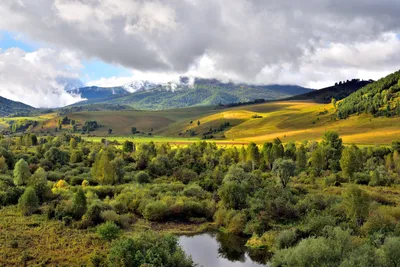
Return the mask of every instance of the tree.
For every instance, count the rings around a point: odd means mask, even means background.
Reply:
[[[321,171],[323,170],[326,163],[325,160],[325,152],[324,147],[323,147],[320,145],[312,152],[311,157],[311,165],[314,170],[316,174],[316,175],[320,175]]]
[[[337,100],[334,98],[331,99],[331,103],[336,111],[337,108]]]
[[[219,191],[219,195],[224,204],[226,208],[231,209],[241,210],[247,206],[247,191],[244,185],[235,181],[229,181],[223,183]]]
[[[359,157],[360,157],[358,149],[359,148],[354,145],[347,147],[343,150],[341,159],[340,160],[340,166],[342,170],[342,173],[344,177],[350,180],[353,178],[353,174],[359,170],[361,166],[359,166],[358,156]]]
[[[400,266],[400,252],[399,254],[400,248],[400,238],[398,237],[390,237],[385,240],[384,246],[383,244],[382,248],[386,258],[387,264],[388,267],[396,267]]]
[[[48,196],[49,189],[47,185],[47,174],[45,170],[41,167],[39,167],[35,172],[29,179],[28,185],[34,188],[37,196],[40,201],[44,201],[46,197],[47,196]]]
[[[5,174],[8,170],[8,166],[6,160],[3,156],[0,156],[0,173]]]
[[[38,210],[39,208],[39,200],[35,192],[34,188],[30,187],[27,187],[24,192],[22,196],[19,198],[18,203],[18,207],[20,211],[21,211],[23,215],[28,216],[32,214]]]
[[[112,128],[109,128],[108,131],[109,136],[111,133],[112,135],[112,130],[113,132]]]
[[[108,221],[98,226],[96,231],[99,236],[103,239],[108,240],[106,241],[111,241],[117,238],[120,234],[120,229],[114,222]]]
[[[296,166],[292,160],[290,158],[289,160],[285,159],[278,159],[274,162],[273,167],[273,171],[278,178],[283,188],[287,188],[286,187],[290,179],[295,174]]]
[[[123,147],[124,148],[122,148],[124,152],[129,152],[127,153],[133,152],[133,146],[134,146],[133,142],[126,140],[125,142],[124,140]]]
[[[201,123],[198,119],[197,125],[200,126]]]
[[[296,150],[296,163],[298,170],[302,170],[306,167],[307,163],[306,149],[305,148],[303,144]]]
[[[273,142],[273,145],[271,150],[273,162],[278,159],[284,157],[284,148],[280,139],[279,138],[275,138]]]
[[[265,161],[268,166],[269,169],[273,168],[272,167],[273,161],[272,148],[273,144],[270,142],[266,142],[268,143],[264,143],[262,149],[261,153]]]
[[[75,194],[73,199],[72,206],[72,211],[75,219],[77,220],[81,219],[84,214],[86,213],[87,209],[87,202],[86,197],[82,188],[79,188]]]
[[[344,205],[346,209],[347,217],[353,221],[358,227],[362,226],[369,213],[369,209],[370,201],[368,194],[357,186],[353,185],[347,189],[344,193]]]
[[[260,154],[257,145],[254,143],[252,142],[248,145],[246,153],[247,157],[247,160],[251,161],[252,165],[252,168],[254,171],[259,162],[260,158]]]
[[[111,150],[107,149],[102,149],[98,154],[91,170],[92,177],[97,180],[100,184],[104,185],[109,184],[114,184],[117,180],[116,173],[114,167],[114,166],[111,162],[114,156]]]
[[[29,169],[28,164],[24,159],[21,159],[16,163],[13,174],[14,178],[14,184],[18,186],[25,185],[28,183],[28,179],[30,178],[31,174]]]
[[[132,127],[131,129],[131,133],[134,134],[138,133],[137,132],[137,128],[136,127]]]
[[[70,147],[71,149],[75,149],[77,146],[77,142],[75,138],[71,138],[70,141]]]
[[[334,171],[338,169],[342,151],[344,147],[343,144],[342,139],[340,138],[338,133],[333,131],[326,131],[322,139],[322,145],[327,147],[331,149],[326,149],[327,153],[327,159],[329,164],[329,168]]]

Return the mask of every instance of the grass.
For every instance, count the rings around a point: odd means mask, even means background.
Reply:
[[[15,206],[10,206],[1,208],[0,213],[1,222],[0,225],[0,266],[24,266],[23,261],[24,254],[28,260],[26,264],[29,266],[41,265],[60,266],[80,266],[89,262],[92,253],[96,251],[106,253],[108,249],[109,244],[100,240],[96,237],[95,233],[89,230],[79,230],[67,227],[58,221],[48,221],[45,215],[34,215],[29,217],[21,216]]]
[[[252,141],[260,144],[278,137],[285,143],[291,141],[299,142],[305,140],[319,140],[325,131],[332,130],[339,132],[344,142],[348,144],[353,143],[361,145],[388,145],[400,135],[400,117],[387,118],[383,117],[375,118],[369,115],[364,114],[343,120],[336,120],[334,115],[335,111],[331,104],[320,104],[309,101],[277,101],[273,102],[228,108],[198,107],[157,111],[124,110],[120,111],[101,111],[72,113],[67,116],[78,121],[78,125],[82,125],[86,120],[95,120],[102,126],[90,134],[93,135],[121,141],[132,137],[130,128],[135,127],[140,131],[146,133],[152,132],[153,136],[145,137],[134,137],[135,142],[166,142],[179,145],[197,141],[201,138],[202,134],[207,132],[211,129],[218,129],[224,122],[229,122],[231,126],[226,128],[224,132],[219,132],[214,135],[218,144],[244,144]],[[53,132],[58,122],[58,117],[54,113],[31,118],[39,121],[39,125],[33,130],[38,132],[43,130]],[[188,131],[194,130],[197,135],[193,138],[189,138]],[[108,135],[108,128],[113,129],[113,135]],[[252,118],[256,115],[262,118]],[[199,120],[201,125],[196,125]],[[67,125],[64,129],[70,129]]]

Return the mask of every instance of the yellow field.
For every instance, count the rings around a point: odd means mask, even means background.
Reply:
[[[228,122],[232,125],[224,131],[214,134],[218,139],[226,137],[216,142],[221,143],[237,144],[251,142],[262,143],[278,137],[284,142],[310,140],[319,140],[325,131],[332,130],[339,132],[345,143],[352,143],[369,145],[374,144],[389,144],[394,140],[400,139],[400,117],[389,118],[383,117],[377,118],[364,114],[357,116],[353,116],[345,120],[336,120],[334,115],[335,111],[331,104],[319,104],[309,101],[278,101],[274,102],[229,108],[198,107],[160,111],[141,111],[137,110],[81,112],[69,114],[69,118],[77,120],[80,125],[89,120],[96,120],[102,127],[91,133],[99,137],[104,136],[110,139],[132,137],[130,128],[135,127],[142,132],[148,133],[153,129],[152,135],[157,137],[146,137],[139,140],[153,140],[159,142],[183,143],[194,142],[200,139],[203,133],[207,132],[211,129],[218,129],[221,124]],[[29,118],[38,120],[39,124],[33,131],[48,130],[52,132],[57,125],[58,121],[56,114],[47,114],[39,117]],[[194,130],[197,134],[193,139],[186,134],[188,130]],[[107,133],[109,128],[113,128],[113,133],[110,137]],[[262,116],[262,118],[253,118],[254,115]],[[199,120],[201,125],[196,125]],[[17,118],[8,118],[8,120]]]

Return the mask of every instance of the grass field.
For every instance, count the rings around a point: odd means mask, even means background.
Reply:
[[[338,131],[345,143],[354,143],[362,145],[389,144],[400,135],[400,117],[388,118],[384,117],[374,118],[369,115],[364,114],[357,116],[353,116],[345,120],[336,120],[334,115],[335,111],[331,104],[320,104],[309,101],[278,101],[273,102],[228,108],[198,107],[157,111],[142,111],[136,110],[114,111],[102,111],[71,113],[68,117],[77,121],[80,126],[87,120],[95,120],[102,126],[90,134],[111,139],[121,140],[132,137],[130,128],[135,127],[146,134],[152,132],[153,136],[143,137],[133,137],[136,142],[146,142],[150,141],[183,144],[198,141],[202,135],[212,129],[218,129],[222,123],[229,122],[231,126],[213,135],[218,139],[213,139],[219,144],[239,144],[251,142],[262,143],[278,137],[284,142],[310,140],[319,140],[326,130]],[[38,132],[45,130],[54,131],[59,119],[54,113],[26,119],[33,119],[39,121],[39,125],[33,130]],[[0,127],[7,127],[7,120],[24,118],[8,118],[0,122]],[[196,137],[189,138],[188,130],[196,131]],[[113,131],[112,135],[107,135],[110,127]],[[256,114],[260,118],[253,118]],[[196,125],[199,120],[201,125]],[[69,125],[64,128],[69,130]]]

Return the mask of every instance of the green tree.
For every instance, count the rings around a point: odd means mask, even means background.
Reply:
[[[350,180],[352,179],[355,172],[359,171],[360,168],[358,158],[360,157],[359,148],[354,145],[347,147],[343,150],[341,159],[340,160],[340,166],[342,170],[342,173],[344,177]]]
[[[126,140],[125,142],[124,140],[123,147],[123,151],[128,153],[133,152],[133,146],[134,146],[133,142]]]
[[[0,173],[5,174],[8,170],[8,166],[6,160],[3,156],[0,156]]]
[[[49,194],[49,189],[47,185],[47,174],[45,170],[41,167],[39,167],[35,172],[29,179],[28,185],[34,188],[35,192],[38,197],[40,201],[44,201]]]
[[[98,226],[96,231],[99,236],[103,239],[108,240],[106,241],[111,241],[117,238],[120,234],[120,229],[114,222],[108,221]]]
[[[252,169],[255,170],[259,163],[260,157],[260,155],[258,147],[255,143],[252,142],[248,145],[246,153],[247,157],[247,160],[251,161],[252,165]]]
[[[134,134],[138,133],[137,132],[137,128],[136,127],[132,127],[131,129],[131,133]]]
[[[71,138],[70,141],[70,149],[75,149],[77,146],[77,142],[75,138]]]
[[[291,177],[295,175],[296,166],[294,162],[290,159],[289,160],[285,159],[278,159],[274,162],[273,167],[273,171],[278,178],[283,188],[287,188],[286,187],[289,182],[291,178]]]
[[[102,149],[98,154],[96,157],[95,163],[93,165],[91,171],[92,177],[97,180],[100,184],[104,185],[109,184],[113,184],[117,182],[116,172],[115,171],[114,166],[111,162],[114,156],[111,150],[107,149]]]
[[[272,165],[274,161],[274,160],[272,152],[272,148],[273,144],[270,142],[266,142],[265,144],[264,142],[261,153],[265,161],[268,166],[269,169],[272,169]]]
[[[273,162],[278,159],[284,157],[284,148],[280,139],[279,138],[275,138],[273,142],[273,145],[271,150]]]
[[[108,130],[108,133],[109,135],[112,134],[112,130],[113,131],[110,127]]]
[[[370,199],[367,193],[361,189],[357,186],[353,185],[348,188],[344,193],[344,206],[346,210],[347,217],[355,223],[359,228],[363,224],[369,213]]]
[[[223,183],[218,193],[226,208],[239,210],[245,208],[247,205],[247,195],[248,191],[244,185],[235,181],[229,181]]]
[[[86,213],[87,209],[87,200],[84,191],[81,189],[83,188],[79,188],[75,194],[73,199],[72,206],[72,211],[75,219],[77,220],[81,219],[84,214]]]
[[[311,153],[311,165],[316,174],[316,175],[320,175],[321,171],[323,170],[326,163],[325,154],[325,149],[321,145],[317,145],[319,146]]]
[[[27,184],[29,179],[31,175],[28,164],[24,159],[20,159],[16,164],[14,168],[13,177],[14,175],[14,184],[19,186]]]
[[[30,187],[27,187],[24,192],[22,196],[19,198],[18,203],[18,207],[20,211],[21,211],[23,215],[28,216],[32,214],[38,210],[39,208],[39,200],[35,192],[34,188]]]
[[[299,148],[296,151],[296,165],[299,171],[305,169],[306,165],[307,165],[307,161],[306,150],[303,144],[301,144]]]

